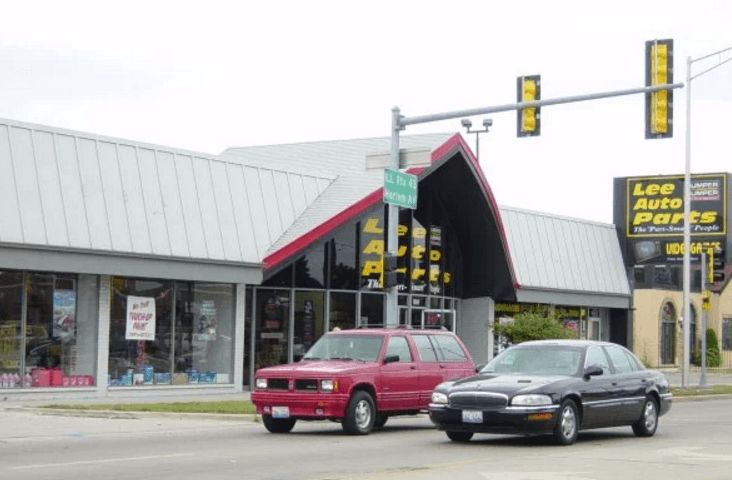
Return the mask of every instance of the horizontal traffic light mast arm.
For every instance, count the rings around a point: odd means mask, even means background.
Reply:
[[[464,117],[481,115],[508,111],[521,110],[527,108],[539,107],[583,101],[600,99],[621,96],[644,93],[649,93],[661,90],[670,90],[684,87],[684,83],[657,85],[624,90],[597,93],[526,102],[515,103],[497,106],[472,109],[419,116],[407,117],[401,116],[399,119],[399,127],[436,121],[446,120]]]

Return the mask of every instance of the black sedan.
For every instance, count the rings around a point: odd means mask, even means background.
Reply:
[[[544,340],[521,343],[504,351],[473,376],[440,384],[433,392],[429,409],[431,421],[453,441],[466,442],[476,433],[509,434],[551,434],[560,445],[574,444],[579,430],[629,425],[637,436],[653,436],[657,428],[658,417],[668,412],[672,402],[668,381],[662,373],[646,369],[634,354],[621,346],[612,343],[576,340]]]

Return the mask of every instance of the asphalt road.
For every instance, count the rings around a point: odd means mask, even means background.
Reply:
[[[344,436],[339,424],[329,422],[299,423],[290,435],[268,434],[260,423],[225,420],[116,417],[102,418],[52,416],[20,411],[0,411],[0,479],[24,480],[105,479],[315,479],[322,480],[387,479],[572,480],[661,479],[706,480],[729,479],[732,462],[732,398],[677,402],[670,413],[662,418],[656,437],[635,438],[629,427],[582,432],[574,446],[559,447],[542,437],[478,435],[468,444],[451,443],[444,434],[435,430],[425,416],[390,420],[382,431],[363,437]]]

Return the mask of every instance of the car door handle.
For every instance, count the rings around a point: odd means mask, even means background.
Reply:
[[[444,369],[445,367],[446,369],[446,366],[442,364],[440,364],[439,367],[440,368]]]
[[[612,382],[611,385],[613,386],[617,386],[617,382]]]
[[[647,379],[641,379],[641,383],[646,383],[647,381]]]
[[[416,366],[412,365],[411,364],[410,369],[415,370],[416,368]]]

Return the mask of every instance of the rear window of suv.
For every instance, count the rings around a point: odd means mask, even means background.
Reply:
[[[462,362],[467,361],[467,357],[457,341],[454,337],[447,335],[434,335],[433,338],[436,342],[442,355],[444,361],[453,362]]]
[[[417,348],[420,359],[424,362],[434,362],[438,361],[438,358],[432,343],[427,335],[420,334],[422,335],[413,335],[412,337]]]

